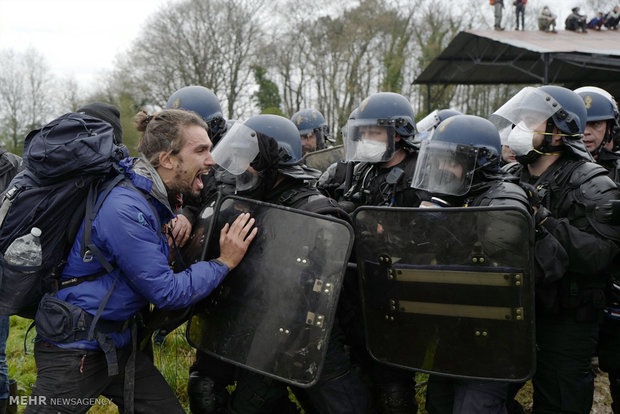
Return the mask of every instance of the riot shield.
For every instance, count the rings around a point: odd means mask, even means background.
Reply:
[[[342,145],[308,153],[303,157],[304,162],[303,163],[307,166],[312,168],[317,169],[323,172],[331,165],[335,163],[340,160],[344,160],[344,146]]]
[[[535,364],[534,353],[533,226],[528,212],[512,207],[436,208],[431,209],[405,208],[361,207],[354,212],[355,246],[363,302],[367,348],[376,360],[400,367],[457,377],[522,381],[532,376]]]
[[[316,382],[321,371],[342,282],[353,242],[353,229],[348,223],[329,217],[237,197],[227,197],[222,200],[213,218],[215,222],[206,257],[210,258],[218,256],[218,230],[244,212],[250,212],[255,219],[258,233],[239,266],[233,270],[210,296],[196,306],[188,327],[187,337],[190,344],[200,350],[226,361],[298,386],[311,386]]]

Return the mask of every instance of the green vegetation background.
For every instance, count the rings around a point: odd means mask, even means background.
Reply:
[[[195,351],[187,342],[185,338],[185,328],[182,327],[166,336],[164,344],[160,345],[154,344],[154,356],[155,364],[162,373],[186,410],[189,414],[189,404],[186,387],[189,373],[189,367],[195,359]],[[26,344],[28,352],[24,354],[24,338],[31,320],[13,316],[11,320],[10,334],[7,344],[7,359],[9,367],[9,377],[17,380],[19,395],[29,396],[36,379],[36,367],[33,354],[33,340],[36,335],[35,328],[30,331]],[[416,376],[417,387],[416,396],[419,406],[418,414],[425,414],[425,394],[428,375],[419,373]],[[531,397],[532,391],[531,384],[529,381],[516,398],[525,406],[527,412],[531,412]],[[94,406],[88,413],[95,413],[106,414],[119,412],[114,404]],[[25,406],[18,406],[18,413],[23,413]]]

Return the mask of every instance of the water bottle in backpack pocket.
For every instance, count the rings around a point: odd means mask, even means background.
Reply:
[[[30,301],[35,302],[41,295],[41,286],[40,282],[42,269],[42,251],[40,239],[41,230],[34,226],[29,233],[14,240],[3,255],[0,254],[0,289],[3,293],[3,297],[0,303],[0,314],[12,314],[12,309],[31,305]],[[17,304],[15,300],[21,300]]]

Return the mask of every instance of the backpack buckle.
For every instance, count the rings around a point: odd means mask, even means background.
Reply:
[[[89,249],[88,251],[87,249],[83,256],[82,261],[88,263],[86,262],[91,262],[93,259],[93,255],[91,250]]]

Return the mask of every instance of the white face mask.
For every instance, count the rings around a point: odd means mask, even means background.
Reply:
[[[384,155],[387,150],[387,146],[386,143],[373,140],[362,140],[357,143],[356,149],[356,156],[357,160],[369,162],[377,162],[382,161]]]
[[[516,156],[525,155],[529,153],[533,148],[533,142],[534,132],[530,130],[521,122],[515,126],[507,137],[505,145],[509,146]]]

